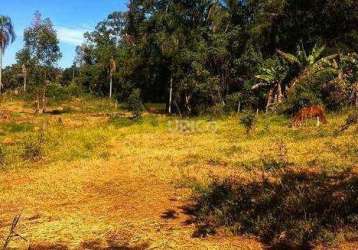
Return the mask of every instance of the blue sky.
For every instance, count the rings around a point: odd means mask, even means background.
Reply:
[[[49,17],[53,22],[58,33],[58,37],[60,41],[60,45],[63,56],[58,65],[61,67],[66,67],[72,65],[73,60],[75,53],[75,47],[80,44],[83,40],[82,34],[87,31],[93,30],[96,24],[100,21],[106,18],[108,14],[114,11],[122,11],[126,9],[128,0],[7,0],[1,2],[0,15],[10,16],[14,24],[17,37],[16,41],[6,49],[4,60],[4,65],[9,65],[15,62],[15,53],[23,47],[23,30],[30,25],[32,21],[34,12],[39,9],[43,17]]]

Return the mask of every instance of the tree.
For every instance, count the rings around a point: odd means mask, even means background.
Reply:
[[[265,87],[268,88],[267,100],[266,109],[267,113],[272,106],[273,105],[282,103],[284,97],[283,90],[282,81],[286,78],[287,74],[287,69],[286,65],[282,63],[277,57],[275,57],[266,60],[263,64],[260,70],[260,74],[256,75],[256,77],[260,82],[252,87],[253,90],[257,89],[261,87]]]
[[[297,82],[299,82],[300,78],[308,73],[312,70],[319,68],[322,64],[327,62],[337,56],[337,54],[330,55],[322,58],[322,53],[325,51],[326,47],[325,45],[320,46],[317,42],[309,54],[307,54],[303,46],[302,41],[297,49],[297,54],[295,55],[288,53],[286,53],[278,49],[277,52],[284,60],[291,64],[298,66],[299,70],[298,77],[293,80],[289,87],[291,88],[295,86]]]
[[[26,48],[23,49],[16,53],[17,64],[20,65],[21,65],[21,69],[23,80],[23,87],[24,93],[26,92],[28,80],[29,72],[32,64],[31,63],[31,58],[30,51]]]
[[[3,63],[2,61],[4,53],[6,49],[9,45],[11,43],[13,43],[16,37],[14,30],[14,26],[13,25],[10,17],[4,16],[0,16],[0,94],[2,91],[3,86],[2,79],[2,69]]]
[[[46,88],[49,82],[49,73],[53,68],[56,62],[60,59],[62,55],[60,51],[59,44],[59,40],[57,39],[57,35],[50,18],[42,19],[40,12],[36,12],[34,16],[34,20],[32,26],[24,30],[24,35],[25,49],[29,52],[31,60],[34,66],[34,72],[37,76],[35,84],[37,88],[37,93],[36,97],[37,101],[37,108],[36,112],[40,112],[41,113],[46,111]],[[40,90],[42,90],[42,108],[40,111]]]
[[[141,91],[138,89],[134,89],[128,98],[128,108],[132,113],[134,119],[138,119],[141,118],[141,115],[144,109],[144,107],[141,98]]]

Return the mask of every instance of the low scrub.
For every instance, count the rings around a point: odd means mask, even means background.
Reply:
[[[247,182],[235,179],[216,180],[206,188],[198,188],[195,205],[192,211],[199,230],[193,235],[197,236],[202,232],[214,232],[219,227],[226,227],[236,234],[249,234],[257,236],[265,243],[277,249],[310,249],[319,244],[332,244],[338,236],[357,236],[358,224],[358,176],[350,171],[337,174],[330,174],[322,172],[299,172],[291,170],[287,170],[278,177],[274,178],[266,178],[262,181]]]
[[[23,159],[31,161],[39,161],[43,158],[44,150],[43,145],[44,147],[45,140],[45,136],[43,132],[42,130],[37,136],[31,136],[25,140],[24,144]]]

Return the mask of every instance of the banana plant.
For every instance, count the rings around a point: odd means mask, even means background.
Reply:
[[[317,42],[309,54],[304,49],[302,42],[297,46],[297,51],[296,55],[284,52],[278,49],[277,50],[278,55],[288,63],[292,65],[297,65],[299,69],[299,75],[291,83],[289,87],[290,89],[294,87],[300,80],[309,74],[314,73],[319,71],[327,65],[331,66],[338,54],[335,54],[324,57],[322,57],[323,52],[325,51],[326,47],[325,45],[320,45]]]
[[[260,69],[260,73],[254,77],[260,82],[255,85],[251,88],[254,90],[261,88],[265,88],[268,89],[267,97],[266,112],[268,112],[271,107],[276,104],[282,103],[284,98],[282,82],[286,78],[288,70],[285,64],[282,64],[278,58],[272,58],[274,59],[269,59],[264,62]]]

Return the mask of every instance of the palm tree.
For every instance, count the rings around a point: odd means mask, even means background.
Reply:
[[[289,88],[293,88],[302,78],[313,72],[316,72],[320,70],[324,64],[329,64],[330,61],[338,56],[337,54],[330,55],[322,58],[322,53],[325,51],[326,47],[325,45],[319,45],[317,42],[309,54],[307,54],[303,46],[302,41],[298,46],[296,55],[284,52],[278,49],[277,52],[284,60],[291,64],[298,66],[299,70],[299,75],[290,84]]]
[[[14,42],[16,36],[14,30],[14,28],[12,22],[10,18],[6,16],[0,16],[0,94],[3,86],[2,81],[2,61],[3,55],[6,49],[10,43]]]

